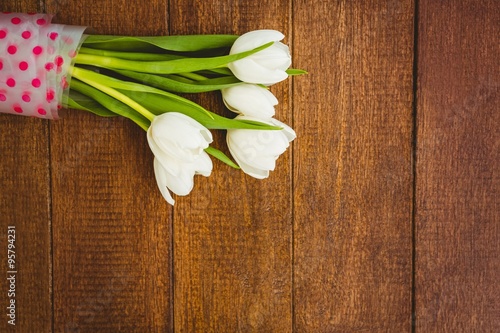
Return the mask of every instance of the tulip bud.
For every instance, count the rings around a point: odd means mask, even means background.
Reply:
[[[273,118],[265,121],[254,117],[242,116],[237,116],[236,119],[258,121],[266,123],[275,126],[282,127],[282,130],[260,130],[238,129],[230,129],[227,133],[227,141],[228,147],[232,155],[238,164],[245,173],[255,178],[262,179],[269,177],[269,171],[274,170],[276,161],[281,154],[285,152],[288,147],[290,142],[294,140],[296,136],[294,130],[285,124]]]
[[[173,205],[174,201],[169,190],[178,195],[185,195],[189,194],[195,184],[193,179],[195,174],[200,174],[207,177],[211,174],[212,167],[212,163],[210,158],[204,150],[212,141],[212,136],[209,130],[191,118],[181,113],[169,112],[158,116],[153,119],[147,133],[147,137],[150,148],[155,156],[154,163],[154,169],[157,182],[159,188],[166,201]]]
[[[256,30],[244,34],[237,39],[230,50],[230,54],[235,54],[251,50],[270,42],[274,42],[272,45],[263,50],[241,59],[228,64],[228,66],[235,76],[243,82],[270,85],[285,80],[289,75],[285,72],[291,64],[291,56],[288,46],[280,42],[285,36],[280,32],[273,30]]]
[[[274,106],[278,104],[278,101],[274,95],[267,89],[254,84],[242,84],[223,89],[221,90],[224,103],[231,111],[244,115],[265,119],[274,117],[275,111]]]

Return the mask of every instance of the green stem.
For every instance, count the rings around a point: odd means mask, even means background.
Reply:
[[[68,103],[70,107],[91,112],[100,116],[120,115],[131,120],[147,132],[150,125],[150,122],[137,112],[127,105],[91,86],[75,78],[71,79],[71,89]],[[87,101],[83,98],[78,99],[79,96],[88,97]],[[73,92],[79,92],[82,95],[78,95]]]
[[[138,103],[134,101],[134,100],[114,89],[99,83],[99,82],[89,79],[85,73],[89,71],[76,67],[72,67],[72,76],[88,84],[112,97],[120,101],[129,106],[151,121],[154,119],[155,115]]]
[[[179,59],[184,58],[184,57],[178,55],[164,54],[149,53],[137,52],[125,52],[105,50],[89,48],[85,47],[81,47],[77,55],[77,58],[81,57],[82,54],[100,56],[107,58],[112,57],[122,59],[132,60],[147,61],[163,61]]]
[[[190,72],[192,73],[179,73],[178,75],[185,78],[190,79],[194,81],[202,81],[207,79],[207,78],[201,75],[194,73]]]

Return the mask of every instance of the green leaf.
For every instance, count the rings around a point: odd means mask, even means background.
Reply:
[[[216,68],[212,69],[207,73],[211,74],[215,73],[216,74],[229,76],[233,75],[232,71],[228,68],[224,67],[220,68]]]
[[[218,159],[224,163],[236,169],[240,169],[240,167],[235,163],[226,155],[221,151],[217,149],[212,147],[209,147],[205,149],[206,152],[212,156]]]
[[[291,76],[295,76],[299,75],[308,74],[308,72],[304,70],[298,69],[288,69],[287,68],[286,73]]]
[[[83,77],[91,82],[93,81],[114,89],[139,104],[150,112],[157,115],[167,112],[179,112],[191,117],[209,129],[242,129],[279,130],[282,128],[255,121],[239,120],[222,117],[183,97],[152,87],[137,83],[123,81],[104,75],[83,69],[75,68],[75,72],[78,69],[79,76]],[[76,81],[75,89],[93,98],[112,111],[136,121],[121,109],[116,110],[109,107],[104,103],[110,103],[113,101],[126,106],[126,111],[131,111],[132,116],[139,115],[142,119],[146,119],[137,112],[123,103],[107,95],[96,89],[73,78],[71,85],[73,87]],[[85,87],[86,91],[82,91]]]
[[[141,96],[148,92],[164,96],[166,101],[187,107],[194,111],[210,116],[209,112],[199,105],[185,98],[156,88],[141,84],[132,82],[123,81],[109,76],[78,68],[79,75],[83,75],[87,79],[117,90],[141,104],[144,104],[139,100],[142,100]],[[133,94],[126,94],[123,92],[130,92]]]
[[[111,57],[115,58],[131,60],[150,61],[165,61],[178,59],[185,58],[184,56],[164,53],[162,54],[155,53],[135,52],[125,52],[109,50],[105,50],[82,47],[78,50],[78,54],[83,54],[96,55],[106,57]]]
[[[101,49],[120,51],[131,51],[135,52],[142,51],[155,51],[157,52],[162,50],[182,52],[190,52],[221,48],[230,48],[238,36],[234,35],[197,35],[175,36],[138,37],[117,36],[103,35],[90,35],[83,41],[83,46]]]
[[[232,76],[211,79],[207,79],[200,81],[194,81],[173,75],[157,75],[125,70],[113,70],[120,74],[139,81],[144,84],[168,91],[180,93],[199,93],[219,90],[243,83],[234,76]]]
[[[194,103],[191,104],[183,102],[182,99],[171,99],[167,95],[151,92],[139,92],[127,90],[120,90],[120,92],[139,103],[155,115],[159,115],[168,112],[177,112],[182,113],[194,119],[204,126],[210,129],[242,129],[265,130],[280,130],[282,127],[273,126],[255,121],[239,120],[226,118],[204,109],[200,106]],[[205,112],[200,112],[201,107]]]
[[[78,54],[75,58],[75,64],[91,65],[111,69],[119,69],[136,71],[145,73],[160,74],[167,74],[186,73],[214,69],[225,66],[229,63],[241,59],[265,49],[275,42],[270,42],[252,50],[235,54],[216,57],[202,58],[185,58],[167,61],[135,61],[116,58],[85,54]]]
[[[91,112],[99,116],[106,117],[113,117],[119,115],[113,112],[112,112],[91,98],[71,89],[69,93],[68,104],[67,106],[70,108]]]
[[[86,96],[91,100],[86,100],[82,98],[73,101],[75,106],[80,105],[86,109],[83,109],[92,112],[98,115],[110,116],[109,111],[110,112],[132,120],[142,128],[146,130],[150,127],[150,121],[133,109],[127,105],[89,85],[74,78],[71,81],[70,88]],[[109,112],[106,112],[103,108],[107,109]],[[93,99],[94,102],[90,101]]]

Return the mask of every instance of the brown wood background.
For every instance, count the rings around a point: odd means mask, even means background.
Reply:
[[[310,73],[271,87],[280,100],[276,116],[296,128],[298,138],[279,161],[277,170],[266,180],[260,182],[216,162],[212,177],[198,179],[190,197],[179,198],[174,209],[163,201],[155,183],[150,152],[143,131],[127,120],[102,118],[72,110],[63,110],[62,119],[54,122],[0,114],[0,268],[7,272],[7,225],[17,226],[16,327],[7,324],[7,280],[0,278],[0,331],[39,332],[500,332],[499,135],[499,70],[500,3],[496,0],[277,1],[169,0],[0,0],[0,10],[55,13],[57,23],[91,26],[97,34],[149,35],[216,33],[239,33],[262,28],[282,30],[293,52],[293,67],[307,69]],[[218,94],[207,94],[194,99],[209,109],[224,109]],[[224,135],[216,135],[216,145],[224,145]]]

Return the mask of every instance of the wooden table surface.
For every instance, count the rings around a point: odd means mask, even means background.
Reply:
[[[268,180],[257,181],[216,161],[211,178],[198,177],[190,197],[178,197],[175,209],[168,205],[157,190],[146,134],[129,120],[101,118],[74,110],[63,110],[61,120],[51,121],[0,114],[0,254],[2,277],[7,275],[7,235],[9,225],[16,229],[16,326],[8,325],[9,279],[0,278],[0,332],[456,332],[500,332],[499,122],[500,1],[494,0],[278,1],[168,0],[0,0],[0,10],[54,13],[56,23],[91,26],[95,34],[142,35],[236,33],[265,28],[281,30],[292,50],[294,67],[310,72],[271,87],[278,100],[277,117],[294,127],[298,136]],[[191,97],[208,109],[223,111],[221,97],[215,93]],[[216,146],[224,146],[224,134],[215,135]]]

